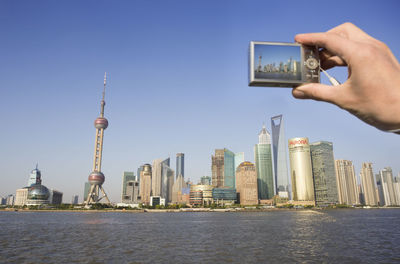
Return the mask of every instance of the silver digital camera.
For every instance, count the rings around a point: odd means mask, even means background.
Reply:
[[[316,47],[307,46],[296,43],[270,42],[251,41],[249,51],[249,86],[278,87],[295,87],[307,83],[320,83],[320,65],[318,48]]]

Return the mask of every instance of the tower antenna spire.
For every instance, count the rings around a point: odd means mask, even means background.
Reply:
[[[104,113],[105,99],[105,94],[106,84],[106,80],[107,76],[105,71],[104,80],[104,85],[102,94],[101,109],[100,116],[103,117],[104,117]]]

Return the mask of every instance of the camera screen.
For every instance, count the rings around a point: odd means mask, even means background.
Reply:
[[[254,75],[255,79],[263,79],[286,80],[302,80],[301,69],[301,47],[299,46],[268,45],[258,44],[254,44]]]

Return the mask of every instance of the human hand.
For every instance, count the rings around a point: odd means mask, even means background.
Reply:
[[[345,23],[326,32],[322,33],[296,34],[295,41],[306,45],[317,46],[324,49],[320,52],[321,66],[324,70],[337,66],[348,66],[348,80],[339,86],[332,86],[316,83],[307,84],[294,88],[292,93],[295,98],[304,99],[311,99],[329,102],[334,104],[350,112],[365,122],[382,130],[396,130],[400,129],[400,64],[387,46],[382,42],[373,38],[351,23]]]

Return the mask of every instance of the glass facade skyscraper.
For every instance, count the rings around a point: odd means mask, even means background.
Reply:
[[[333,151],[333,146],[331,142],[321,141],[310,144],[312,167],[316,205],[326,205],[338,203],[337,181],[336,180],[335,165]]]
[[[271,137],[264,125],[259,135],[259,143],[255,145],[254,150],[255,159],[255,163],[257,174],[258,198],[262,200],[267,199],[272,199],[275,193],[272,161],[271,144]]]
[[[236,170],[241,163],[245,161],[244,158],[244,152],[238,152],[240,153],[235,153],[235,173],[236,171]]]
[[[41,184],[41,172],[38,168],[38,166],[37,164],[35,169],[31,171],[28,182],[28,187],[35,184]]]
[[[184,153],[177,153],[176,156],[176,177],[177,179],[179,175],[182,175],[184,179]]]
[[[215,155],[212,156],[212,185],[216,187],[226,187],[235,188],[236,184],[235,181],[236,174],[235,173],[235,164],[242,158],[236,158],[235,162],[235,153],[225,148],[223,149],[215,149]]]
[[[126,190],[127,182],[130,181],[135,181],[136,179],[134,173],[134,172],[125,171],[123,172],[122,187],[122,198],[121,198],[123,201],[125,194],[126,196]]]
[[[271,118],[272,143],[273,159],[274,180],[275,188],[275,192],[281,196],[287,195],[290,200],[291,196],[291,191],[288,174],[287,158],[286,145],[284,130],[283,115],[279,115]]]
[[[236,187],[235,172],[235,154],[229,150],[225,148],[224,153],[224,177],[225,187],[235,188]]]

